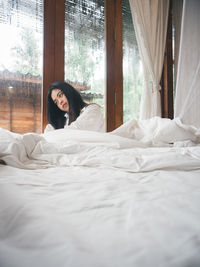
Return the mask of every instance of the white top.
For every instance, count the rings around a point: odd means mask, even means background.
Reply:
[[[104,120],[100,106],[96,104],[89,104],[89,105],[83,108],[78,118],[73,122],[69,125],[68,124],[68,116],[66,112],[66,123],[64,127],[65,128],[83,130],[94,131],[101,132],[105,132]],[[44,132],[48,132],[56,129],[50,124],[48,124],[45,129]]]

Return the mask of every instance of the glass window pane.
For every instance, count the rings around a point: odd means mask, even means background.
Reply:
[[[129,2],[129,0],[123,0],[122,4],[123,20],[123,118],[124,122],[125,122],[133,118],[139,119],[139,111],[141,95],[142,90],[144,82],[144,77],[142,68],[142,64],[140,58],[136,38],[132,18]]]
[[[43,0],[11,0],[1,1],[0,10],[0,35],[2,36],[0,44],[0,127],[19,133],[32,132],[41,132],[41,98],[42,76],[42,64],[43,32]]]
[[[72,84],[81,94],[86,102],[94,102],[99,104],[104,108],[105,72],[105,63],[104,40],[104,1],[88,0],[66,0],[65,3],[65,72],[65,80]]]

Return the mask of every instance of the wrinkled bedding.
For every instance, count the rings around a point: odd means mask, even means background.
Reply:
[[[131,172],[148,171],[159,169],[179,169],[190,170],[199,168],[200,156],[199,150],[200,138],[200,132],[196,129],[190,126],[182,125],[179,120],[173,121],[156,117],[150,120],[139,122],[135,120],[130,121],[111,133],[102,133],[87,131],[64,129],[54,131],[41,135],[30,133],[22,135],[17,134],[1,129],[0,130],[1,143],[0,144],[0,157],[10,166],[27,169],[31,169],[44,168],[56,166],[85,166],[96,167],[100,166],[124,169]]]
[[[173,121],[156,117],[147,121],[140,121],[132,120],[111,133],[101,133],[63,129],[39,135],[34,133],[30,133],[22,135],[0,129],[0,158],[8,165],[0,165],[0,267],[25,267],[29,266],[46,267],[76,267],[80,266],[95,267],[145,267],[158,266],[175,267],[200,266],[200,162],[199,129],[184,125],[177,119]]]

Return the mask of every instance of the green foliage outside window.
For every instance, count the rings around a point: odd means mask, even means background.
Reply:
[[[37,39],[31,29],[22,29],[18,38],[16,46],[15,45],[12,49],[13,63],[12,71],[17,72],[17,71],[21,73],[21,74],[25,74],[29,73],[29,74],[37,76],[37,75],[41,75],[42,70],[41,69],[41,64],[39,64],[41,61],[42,52],[38,44],[42,42],[38,40]]]

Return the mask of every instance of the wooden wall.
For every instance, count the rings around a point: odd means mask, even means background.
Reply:
[[[14,78],[13,75],[7,75],[2,78],[0,74],[0,127],[18,133],[32,132],[41,133],[42,128],[41,127],[41,78],[34,81],[29,80],[31,79],[23,79],[20,76],[21,79]]]

